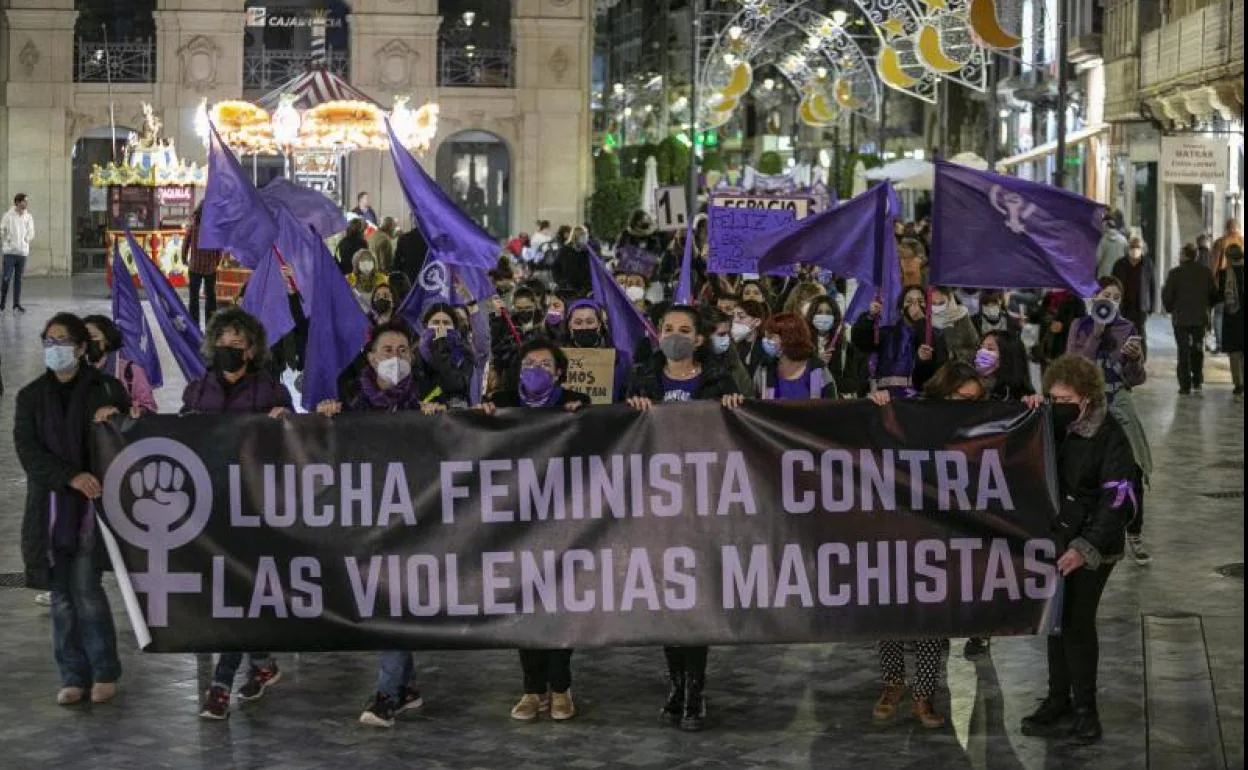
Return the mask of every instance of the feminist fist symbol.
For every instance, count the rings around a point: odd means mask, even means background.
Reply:
[[[136,470],[129,478],[131,490],[135,498],[132,510],[133,519],[147,528],[149,532],[167,534],[189,509],[190,497],[183,489],[186,479],[183,470],[166,461],[152,461],[140,470]]]

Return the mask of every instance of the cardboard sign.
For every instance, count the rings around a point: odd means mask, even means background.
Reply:
[[[612,349],[584,348],[564,348],[569,364],[564,386],[569,390],[581,393],[590,397],[592,404],[613,404],[616,350]]]
[[[623,244],[618,247],[615,253],[616,259],[615,271],[632,274],[637,274],[649,279],[657,268],[659,261],[659,256],[635,244]]]
[[[670,231],[684,229],[688,220],[687,204],[685,188],[680,186],[659,187],[655,192],[654,208],[656,215],[657,228],[662,231]]]
[[[801,219],[818,210],[818,206],[815,200],[809,196],[777,196],[755,195],[713,195],[711,205],[727,208],[734,208],[770,210],[784,210],[792,212],[797,219]]]
[[[720,274],[758,274],[758,255],[747,255],[746,249],[755,239],[780,229],[819,210],[816,202],[808,197],[783,197],[730,195],[726,196],[713,196],[708,210],[709,272]],[[767,274],[774,275],[795,275],[796,266],[788,266]]]

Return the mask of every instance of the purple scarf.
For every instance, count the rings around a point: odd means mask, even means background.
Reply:
[[[378,385],[376,373],[369,366],[360,376],[360,391],[348,406],[348,411],[401,411],[421,408],[422,402],[414,377],[410,375],[388,389],[383,389]]]
[[[83,363],[76,377],[68,386],[56,380],[44,400],[40,434],[42,441],[53,454],[76,469],[85,469],[86,414],[88,397],[93,382]],[[76,490],[67,487],[50,492],[51,517],[50,528],[51,548],[55,554],[71,555],[77,552],[84,518],[89,511],[89,500]],[[72,387],[68,405],[63,409],[58,388]]]

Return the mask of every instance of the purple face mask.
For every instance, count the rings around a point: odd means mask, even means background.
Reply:
[[[521,369],[519,380],[519,393],[521,401],[527,407],[543,407],[551,405],[557,394],[557,382],[554,374],[544,368],[536,366],[528,366]]]
[[[992,373],[997,367],[999,360],[999,353],[985,348],[980,348],[976,353],[973,364],[976,370],[982,375],[987,375]]]

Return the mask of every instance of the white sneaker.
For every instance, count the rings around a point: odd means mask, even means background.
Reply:
[[[50,592],[42,592],[35,596],[34,600],[37,605],[44,607],[50,607],[52,602]]]
[[[1136,535],[1128,534],[1126,537],[1126,544],[1131,556],[1137,565],[1143,566],[1151,563],[1151,557],[1143,540],[1141,535]]]

